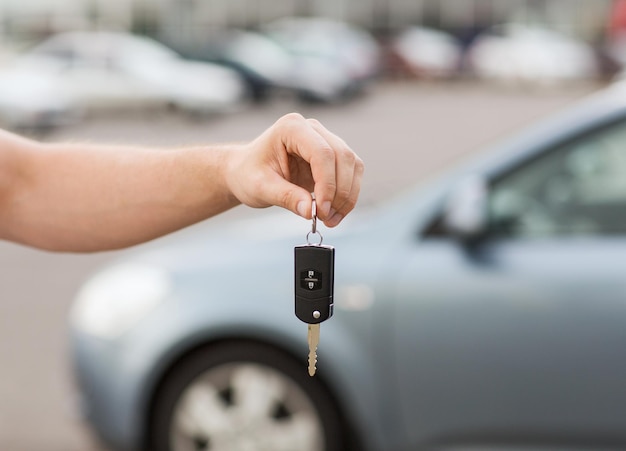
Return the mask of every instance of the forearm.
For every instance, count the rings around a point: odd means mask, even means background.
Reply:
[[[3,238],[46,249],[80,252],[120,248],[146,241],[179,229],[224,211],[238,204],[238,200],[230,193],[223,178],[227,152],[234,150],[223,146],[203,147],[167,150],[71,144],[39,144],[31,142],[28,146],[20,145],[20,151],[16,153],[14,168],[20,168],[12,178],[11,187],[0,203],[0,232]]]
[[[297,114],[287,114],[248,144],[165,150],[84,144],[40,144],[0,130],[0,238],[50,250],[83,252],[121,248],[152,239],[210,217],[241,203],[258,208],[280,206],[306,218],[311,216],[313,191],[318,204],[317,215],[328,227],[335,227],[352,210],[358,197],[364,166],[360,158],[339,138],[316,121]]]

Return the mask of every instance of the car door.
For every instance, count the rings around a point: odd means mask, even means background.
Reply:
[[[412,244],[397,281],[394,335],[398,404],[409,444],[502,444],[587,445],[592,448],[608,445],[626,446],[626,125],[623,121],[603,127],[548,150],[489,181],[489,224],[486,236],[479,244],[468,246],[449,236],[426,236]]]

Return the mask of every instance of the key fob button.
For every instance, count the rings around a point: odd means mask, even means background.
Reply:
[[[301,287],[312,291],[321,289],[322,285],[322,273],[314,269],[309,269],[304,271],[300,273]]]

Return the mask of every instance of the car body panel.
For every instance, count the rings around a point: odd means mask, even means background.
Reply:
[[[575,441],[572,431],[587,439],[619,436],[625,441],[623,414],[626,396],[623,386],[626,371],[624,343],[626,339],[626,283],[622,269],[626,263],[626,240],[574,240],[489,243],[474,255],[460,244],[442,240],[427,241],[408,250],[410,257],[396,281],[398,304],[396,310],[393,348],[399,356],[414,356],[397,360],[403,419],[411,419],[405,426],[411,444],[451,442],[465,438],[488,440],[505,435],[539,437],[552,435],[554,440]]]

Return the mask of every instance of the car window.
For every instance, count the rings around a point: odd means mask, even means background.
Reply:
[[[492,234],[503,236],[534,237],[568,235],[603,235],[626,234],[626,121],[621,121],[549,151],[537,158],[492,183],[489,202],[490,230]]]

